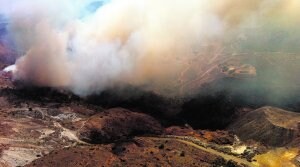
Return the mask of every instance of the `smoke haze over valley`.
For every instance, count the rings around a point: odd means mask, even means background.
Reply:
[[[300,42],[300,0],[90,0],[0,0],[0,166],[7,167],[23,166],[27,167],[54,166],[60,167],[106,166],[168,166],[181,167],[185,166],[280,167],[300,167]]]
[[[7,22],[7,35],[2,39],[10,42],[6,43],[16,52],[17,58],[14,78],[31,85],[64,88],[82,96],[98,93],[108,88],[129,85],[137,86],[163,95],[174,96],[189,94],[205,83],[217,78],[218,74],[214,73],[212,67],[235,55],[241,54],[242,59],[246,59],[259,69],[258,74],[267,80],[271,79],[274,86],[288,85],[293,82],[296,86],[300,83],[294,78],[284,78],[283,75],[294,75],[295,67],[299,67],[299,47],[300,35],[296,28],[300,25],[298,17],[300,4],[297,0],[284,1],[280,0],[258,0],[250,1],[226,0],[222,1],[194,0],[185,1],[179,0],[167,0],[163,1],[155,0],[138,0],[84,1],[53,0],[39,1],[25,0],[21,1],[1,0],[0,13]],[[279,58],[272,56],[272,52],[293,53],[291,60],[294,64],[285,63],[277,64]],[[258,57],[262,57],[276,63],[270,69],[264,64],[253,61],[263,62]],[[280,70],[281,74],[277,76],[264,71],[276,69],[277,67],[285,70]],[[258,55],[265,52],[270,53],[266,58],[262,55]],[[263,82],[259,81],[259,88]]]

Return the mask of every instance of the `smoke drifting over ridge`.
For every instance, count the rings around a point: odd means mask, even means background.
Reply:
[[[179,0],[121,0],[101,1],[102,6],[91,11],[88,7],[96,1],[73,0],[47,0],[43,1],[33,0],[1,0],[0,12],[9,19],[8,29],[10,37],[21,56],[16,63],[17,69],[14,74],[14,78],[39,86],[63,87],[83,96],[100,92],[109,87],[127,84],[144,87],[148,90],[153,90],[160,93],[177,92],[181,86],[189,82],[194,78],[204,74],[189,70],[191,69],[204,73],[209,71],[210,65],[224,52],[249,52],[270,51],[299,52],[300,32],[296,29],[300,25],[299,14],[300,2],[296,0],[248,0],[244,1],[234,0],[191,0],[187,1]],[[238,46],[232,45],[238,41]],[[196,59],[198,63],[192,63]],[[256,34],[254,39],[252,33]]]

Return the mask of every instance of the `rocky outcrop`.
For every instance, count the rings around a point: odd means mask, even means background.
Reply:
[[[299,133],[300,114],[288,111],[273,107],[264,107],[253,111],[251,111],[245,114],[240,118],[229,126],[228,130],[232,131],[239,136],[242,140],[246,140],[253,139],[257,141],[261,142],[266,145],[273,146],[284,146],[288,144],[293,142],[297,137]]]
[[[117,140],[125,139],[131,136],[141,134],[160,134],[162,131],[162,127],[159,122],[152,117],[148,115],[141,113],[137,113],[121,108],[113,108],[100,113],[93,116],[88,119],[85,123],[83,127],[79,130],[77,134],[80,139],[87,142],[92,143],[109,143],[113,142]]]

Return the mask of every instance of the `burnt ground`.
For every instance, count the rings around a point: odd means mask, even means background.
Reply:
[[[240,80],[226,79],[221,79],[205,86],[205,91],[199,91],[197,95],[185,98],[168,98],[130,86],[122,88],[107,90],[98,95],[81,98],[67,91],[48,88],[41,88],[16,85],[11,82],[10,75],[1,75],[0,98],[0,118],[1,122],[0,141],[1,146],[0,166],[21,166],[25,165],[32,166],[156,166],[214,166],[227,165],[238,166],[235,162],[228,161],[227,156],[231,155],[238,156],[237,161],[251,160],[255,154],[266,152],[267,148],[252,139],[246,144],[238,140],[234,133],[229,132],[225,129],[247,112],[265,105],[271,105],[298,111],[297,99],[293,100],[287,99],[284,103],[264,98],[265,92],[253,91],[258,89],[248,89],[232,86],[234,82],[245,82]],[[173,140],[172,136],[183,137],[191,143],[188,144]],[[202,149],[198,149],[192,146],[192,143],[200,144]],[[208,151],[206,147],[211,148],[220,154]],[[166,140],[159,137],[171,136]],[[235,151],[244,147],[244,151]],[[242,96],[240,89],[245,90]],[[297,138],[291,142],[296,142],[300,139]]]
[[[169,102],[154,94],[146,94],[143,96],[135,97],[133,102],[129,103],[116,100],[113,104],[100,100],[101,104],[95,103],[95,98],[80,98],[68,92],[49,88],[25,87],[17,87],[10,81],[9,75],[1,76],[0,101],[0,128],[1,126],[0,137],[1,150],[0,159],[0,166],[5,166],[9,167],[26,165],[31,166],[109,166],[113,165],[118,166],[152,166],[156,165],[169,166],[209,166],[230,163],[221,156],[197,149],[193,147],[172,139],[165,141],[158,137],[164,135],[164,128],[171,124],[175,119],[171,118],[167,119],[167,115],[162,114]],[[149,138],[136,138],[136,136],[146,136],[157,136],[156,140]],[[133,110],[120,109],[122,108],[110,109],[116,105],[122,107],[126,107]],[[206,138],[196,135],[191,136],[196,136],[204,142]],[[138,104],[134,108],[134,101]],[[107,101],[112,102],[112,97]],[[178,133],[170,133],[175,136]],[[151,103],[146,101],[152,99]],[[192,132],[192,128],[188,131]]]
[[[79,146],[71,148],[67,148],[60,151],[55,151],[49,154],[46,158],[34,161],[27,167],[58,166],[101,166],[124,166],[179,166],[177,167],[186,166],[211,166],[214,164],[217,166],[223,163],[221,158],[196,149],[190,146],[170,140],[163,141],[159,141],[148,139],[141,139],[137,138],[132,141],[107,145],[103,147],[99,146],[83,147]]]
[[[201,87],[197,94],[192,95],[182,98],[170,98],[161,96],[151,92],[144,91],[136,87],[131,86],[120,88],[107,90],[98,95],[89,96],[85,99],[87,103],[101,106],[105,108],[118,107],[122,107],[130,109],[134,111],[147,113],[162,121],[165,126],[176,125],[181,125],[188,124],[194,128],[199,129],[203,129],[220,130],[225,128],[240,115],[240,111],[256,109],[265,106],[273,106],[296,112],[300,112],[300,92],[292,89],[287,91],[283,88],[276,88],[276,91],[270,88],[266,85],[261,84],[261,80],[257,79],[249,79],[221,78]]]

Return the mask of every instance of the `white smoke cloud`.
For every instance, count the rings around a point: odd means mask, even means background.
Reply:
[[[83,96],[99,92],[114,85],[129,84],[146,87],[151,90],[162,92],[172,91],[176,92],[183,81],[188,82],[200,72],[205,72],[217,53],[225,47],[223,42],[229,39],[236,38],[241,35],[240,30],[242,26],[260,26],[262,22],[275,18],[282,18],[280,24],[286,25],[286,19],[290,18],[290,23],[294,21],[299,13],[295,6],[300,7],[300,3],[296,0],[287,1],[279,0],[249,0],[245,1],[231,0],[218,1],[214,0],[191,0],[187,1],[179,0],[119,0],[103,1],[104,5],[93,12],[89,12],[87,8],[94,0],[46,0],[42,1],[36,0],[1,0],[1,10],[10,20],[9,31],[19,52],[25,54],[15,62],[17,67],[14,77],[29,83],[41,86],[63,87]],[[207,45],[213,47],[207,52]]]

